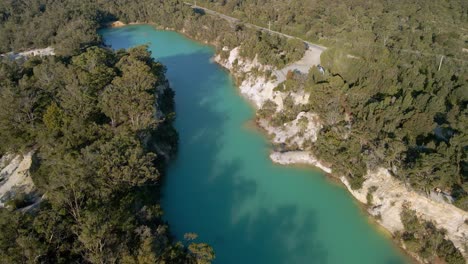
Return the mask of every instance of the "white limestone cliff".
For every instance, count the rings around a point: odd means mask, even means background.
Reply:
[[[368,212],[377,219],[378,223],[393,234],[404,229],[400,216],[404,204],[416,212],[419,217],[425,220],[433,222],[438,228],[447,230],[446,238],[450,239],[467,259],[468,233],[468,213],[448,203],[431,199],[408,188],[400,181],[391,175],[387,169],[380,168],[375,171],[368,173],[361,189],[353,190],[345,177],[339,177],[343,183],[354,197],[362,203],[367,204],[367,195],[370,188],[376,189],[372,194],[372,204],[368,206]],[[314,65],[319,64],[321,50],[308,50],[303,59],[280,70],[259,64],[257,60],[251,61],[239,57],[239,47],[231,50],[228,58],[224,60],[218,55],[214,60],[230,71],[235,76],[244,76],[243,80],[239,85],[240,92],[257,107],[261,108],[265,101],[270,100],[277,103],[279,112],[283,107],[283,100],[288,94],[273,89],[284,80],[288,70],[298,70],[305,73]],[[315,166],[330,174],[332,169],[316,158],[304,144],[306,139],[315,142],[321,127],[320,120],[316,114],[301,112],[294,120],[277,127],[271,126],[267,120],[259,120],[259,124],[271,137],[273,142],[277,144],[284,144],[298,148],[298,151],[280,152],[274,152],[270,156],[273,162],[286,165],[291,164],[305,164]],[[277,80],[268,80],[264,77],[258,77],[250,72],[253,68],[273,70]],[[296,104],[305,104],[312,95],[297,93],[290,93]]]

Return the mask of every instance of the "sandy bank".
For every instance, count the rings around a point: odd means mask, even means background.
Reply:
[[[307,165],[311,165],[320,169],[327,173],[331,173],[333,171],[328,167],[321,162],[316,158],[308,151],[290,151],[288,152],[275,152],[270,154],[270,158],[273,162],[284,165],[291,165],[298,164]]]
[[[109,27],[114,27],[114,28],[126,26],[126,24],[121,21],[114,21],[108,24]]]

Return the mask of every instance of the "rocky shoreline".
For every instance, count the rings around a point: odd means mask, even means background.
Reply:
[[[268,120],[264,119],[257,120],[257,124],[271,137],[273,143],[286,146],[295,151],[276,151],[270,154],[270,158],[273,162],[284,165],[300,164],[309,165],[316,167],[340,180],[354,197],[366,207],[368,213],[375,218],[376,222],[392,234],[403,231],[403,225],[400,214],[405,206],[415,211],[420,218],[434,223],[436,227],[446,230],[446,238],[452,241],[467,260],[468,258],[468,213],[436,197],[429,197],[415,192],[391,175],[387,169],[379,168],[374,171],[368,171],[361,189],[353,190],[345,177],[340,175],[334,175],[331,166],[316,158],[308,146],[315,141],[322,127],[318,116],[314,113],[300,112],[295,120],[286,123],[278,127],[271,126]],[[309,94],[280,92],[273,89],[284,80],[284,72],[286,68],[294,70],[294,64],[280,70],[275,69],[271,66],[262,65],[255,59],[251,61],[241,58],[239,54],[239,48],[230,49],[222,49],[230,54],[225,60],[219,55],[215,56],[214,61],[229,71],[233,76],[242,78],[238,85],[241,94],[253,104],[259,110],[267,100],[271,100],[278,106],[276,111],[282,111],[285,96],[292,96],[295,104],[304,104],[308,102]],[[25,177],[20,177],[7,168],[12,166],[16,168],[23,161],[23,157],[9,157],[9,160],[4,156],[0,163],[1,175],[3,179],[25,179],[21,181],[20,188],[31,188],[29,175],[23,173]],[[321,50],[310,48],[306,53],[312,60],[301,59],[300,68],[303,72],[320,63],[320,56]],[[272,71],[276,78],[268,78],[251,73],[253,68],[262,71]],[[13,188],[6,188],[8,181],[3,180],[0,185],[4,190],[3,195]],[[41,53],[20,54],[24,56],[45,55]],[[24,158],[25,163],[29,162],[31,154],[29,152]],[[116,27],[126,25],[120,22],[110,26]],[[45,49],[47,55],[53,54],[53,50]],[[372,196],[372,201],[368,200],[369,192]],[[28,171],[22,168],[21,172]]]
[[[446,239],[451,240],[464,256],[468,258],[467,250],[468,232],[468,213],[440,199],[436,199],[415,192],[391,175],[387,169],[379,168],[374,171],[368,171],[361,189],[353,190],[345,176],[332,175],[339,179],[359,202],[365,205],[369,214],[375,218],[377,223],[394,235],[404,229],[400,214],[405,206],[415,211],[420,218],[434,223],[438,229],[446,229]],[[332,169],[323,162],[317,159],[304,143],[306,139],[316,141],[321,125],[318,116],[312,113],[301,112],[296,119],[279,127],[273,127],[265,118],[257,121],[258,125],[265,130],[275,144],[283,144],[293,147],[296,151],[275,152],[271,153],[270,158],[273,162],[285,165],[298,164],[311,165],[320,169],[329,174],[333,174]],[[272,70],[274,67],[262,65],[255,59],[251,61],[239,57],[239,47],[231,50],[224,48],[224,52],[229,52],[228,58],[223,60],[219,54],[213,59],[220,65],[230,71],[233,76],[238,77],[242,76],[242,80],[238,84],[241,94],[247,98],[259,110],[268,99],[275,102],[279,112],[283,107],[283,101],[286,96],[292,96],[296,104],[307,103],[309,95],[293,93],[288,94],[273,90],[283,79],[281,70],[273,71],[277,79],[270,79],[252,74],[251,70],[255,68],[261,71]],[[308,121],[299,134],[298,121],[302,118]],[[309,68],[320,63],[316,61],[310,64]],[[373,197],[372,201],[368,201],[369,194]],[[310,52],[323,52],[319,50],[311,50]],[[320,54],[315,54],[316,58],[320,58]]]

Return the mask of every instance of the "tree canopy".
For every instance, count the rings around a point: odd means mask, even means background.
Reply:
[[[44,263],[162,263],[193,263],[210,262],[214,257],[213,250],[207,244],[193,242],[188,245],[173,241],[167,225],[162,219],[162,210],[159,204],[160,184],[166,161],[164,155],[173,155],[177,147],[177,134],[172,126],[173,107],[173,95],[164,76],[165,67],[154,61],[144,46],[116,52],[100,47],[92,46],[72,57],[60,58],[54,56],[14,62],[7,60],[0,62],[1,73],[0,96],[5,102],[0,110],[1,122],[0,136],[3,140],[1,147],[3,153],[35,148],[34,164],[31,173],[34,183],[44,198],[37,210],[27,213],[0,208],[0,258],[7,263],[39,262]],[[167,149],[170,153],[159,153],[156,149]]]
[[[198,0],[199,4],[240,19],[235,25],[190,7],[180,0],[99,1],[83,0],[9,0],[0,2],[0,53],[53,46],[59,56],[40,59],[35,58],[19,63],[3,60],[0,66],[0,135],[3,140],[0,152],[38,147],[34,183],[45,193],[54,193],[35,217],[1,210],[0,224],[7,235],[0,237],[0,252],[8,261],[19,262],[39,258],[59,262],[81,261],[98,262],[106,255],[133,263],[149,263],[163,259],[168,262],[204,261],[213,257],[213,252],[204,243],[185,247],[170,240],[157,202],[143,207],[151,193],[142,191],[157,187],[164,167],[161,157],[144,139],[153,136],[163,144],[175,146],[177,138],[168,118],[159,120],[158,109],[170,118],[173,106],[171,90],[155,92],[164,79],[164,67],[151,59],[144,48],[114,53],[94,45],[101,44],[97,30],[111,21],[150,22],[160,27],[182,31],[192,38],[213,44],[221,56],[226,56],[225,48],[241,47],[241,55],[251,59],[257,58],[261,63],[281,67],[301,57],[305,47],[299,41],[283,39],[245,26],[246,22],[264,26],[271,22],[274,30],[326,45],[329,49],[322,54],[321,61],[326,70],[323,75],[315,68],[300,78],[291,74],[282,87],[287,91],[300,91],[311,93],[309,103],[298,106],[287,102],[283,111],[272,116],[273,125],[293,120],[301,110],[318,113],[323,124],[318,140],[309,149],[333,166],[334,171],[349,178],[353,188],[360,188],[367,170],[382,166],[388,168],[394,176],[421,193],[439,190],[454,198],[455,205],[468,210],[467,106],[468,98],[468,54],[467,50],[468,2],[461,0],[434,1],[412,0],[408,1],[364,0],[342,1],[220,0]],[[440,257],[456,256],[447,242],[439,241],[428,246],[442,249]],[[259,114],[270,116],[276,111],[276,105],[269,101]]]

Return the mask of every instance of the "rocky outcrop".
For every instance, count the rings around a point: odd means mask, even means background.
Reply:
[[[29,172],[32,162],[32,158],[33,152],[30,152],[24,155],[13,155],[9,154],[2,157],[0,161],[0,207],[5,207],[9,201],[17,199],[19,195],[22,195],[28,199],[27,204],[35,203],[39,199],[36,194],[36,189]]]
[[[24,58],[26,58],[36,56],[42,56],[40,57],[46,56],[50,56],[55,55],[55,52],[53,48],[51,47],[46,47],[48,48],[39,49],[35,49],[23,52],[17,53],[12,52],[0,55],[2,57],[6,57],[13,60]]]
[[[267,66],[260,64],[256,58],[252,61],[244,59],[239,55],[239,48],[235,48],[229,52],[228,58],[224,60],[219,56],[215,57],[215,61],[229,70],[237,77],[242,76],[243,80],[239,83],[239,88],[242,94],[258,108],[261,108],[267,100],[273,101],[277,106],[276,111],[282,111],[284,99],[288,96],[291,96],[296,104],[304,104],[308,103],[309,95],[302,92],[281,92],[274,89],[285,80],[285,75],[288,71],[292,71],[296,70],[304,73],[308,72],[310,68],[318,64],[320,55],[323,50],[310,48],[306,52],[303,59],[282,69],[276,69],[271,66]],[[287,143],[304,149],[304,144],[306,139],[314,142],[321,127],[318,116],[313,113],[300,112],[295,119],[278,127],[271,126],[267,120],[259,120],[259,125],[269,133],[273,138],[273,143]],[[261,71],[273,71],[274,78],[267,79],[266,77],[257,75],[252,69],[257,69]]]
[[[307,165],[311,165],[320,169],[329,174],[333,171],[330,168],[320,161],[308,151],[289,151],[287,152],[274,152],[270,154],[270,158],[273,162],[284,165],[302,164]]]
[[[378,222],[388,230],[393,233],[403,230],[403,225],[400,218],[400,214],[403,209],[404,204],[416,212],[419,218],[432,222],[439,228],[443,228],[447,231],[446,235],[462,253],[466,257],[467,255],[466,248],[468,240],[468,226],[465,222],[468,218],[468,213],[448,203],[435,201],[426,196],[417,193],[391,175],[388,170],[381,168],[375,171],[366,173],[366,180],[363,184],[362,188],[358,190],[353,190],[345,177],[341,177],[342,181],[357,200],[368,205],[368,211],[371,215],[376,216]],[[367,199],[369,192],[372,197],[372,202]]]
[[[111,22],[108,26],[113,27],[122,27],[127,25],[123,22],[121,21],[120,21],[115,21]]]
[[[377,222],[393,234],[403,230],[403,226],[400,215],[403,209],[403,203],[416,212],[419,217],[425,220],[433,222],[437,228],[447,230],[446,235],[463,254],[467,258],[468,225],[465,223],[468,219],[468,213],[440,199],[431,199],[410,189],[394,177],[385,168],[381,168],[368,173],[361,189],[353,190],[345,177],[338,177],[357,200],[364,204],[368,204],[368,193],[371,189],[372,203],[368,205],[368,212],[376,218]],[[306,104],[310,95],[297,93],[285,93],[274,90],[285,79],[285,72],[292,70],[307,71],[320,61],[303,59],[296,64],[290,65],[284,69],[273,69],[273,67],[260,65],[256,60],[251,61],[240,58],[239,53],[239,48],[235,48],[230,53],[228,59],[223,60],[219,55],[214,60],[229,70],[235,76],[242,76],[243,80],[239,85],[240,92],[259,109],[268,100],[275,102],[279,111],[283,110],[283,101],[286,96],[292,96],[296,104]],[[267,120],[258,120],[259,125],[271,136],[273,143],[285,145],[298,150],[285,152],[275,152],[270,155],[271,160],[280,164],[305,164],[317,167],[330,174],[332,169],[316,158],[310,151],[305,143],[306,140],[315,141],[321,128],[320,119],[313,113],[300,112],[294,120],[277,127],[271,126]],[[262,70],[272,70],[276,77],[272,79],[256,76],[250,72],[255,68]],[[312,50],[305,54],[310,58],[320,58],[321,50],[316,50],[314,55]],[[303,61],[309,61],[308,65]]]
[[[271,126],[268,121],[263,119],[259,120],[260,126],[264,128],[272,138],[274,143],[279,144],[285,143],[290,146],[294,146],[300,149],[306,149],[306,141],[315,142],[317,139],[318,134],[322,126],[317,115],[313,113],[305,112],[300,112],[295,119],[289,122],[284,123],[282,126],[276,127]]]
[[[282,106],[282,102],[280,93],[273,90],[277,86],[278,82],[273,80],[267,80],[265,76],[260,77],[252,73],[252,69],[258,69],[261,71],[272,70],[274,67],[261,65],[256,58],[252,61],[244,59],[239,55],[240,48],[235,48],[230,51],[228,58],[223,60],[220,56],[215,57],[215,61],[230,71],[237,77],[243,77],[243,79],[239,85],[239,88],[242,94],[258,108],[262,106],[265,101],[269,99],[275,101],[277,104]]]

